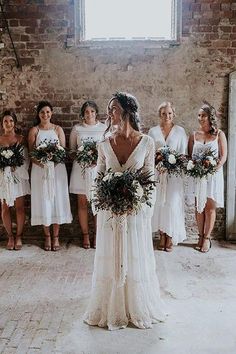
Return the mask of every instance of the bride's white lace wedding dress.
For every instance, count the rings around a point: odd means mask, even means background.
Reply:
[[[110,212],[98,212],[97,223],[97,247],[95,255],[93,279],[92,282],[92,291],[87,310],[84,317],[84,321],[90,325],[97,325],[101,327],[107,326],[111,330],[127,327],[129,321],[139,328],[151,328],[153,323],[164,320],[165,316],[163,303],[160,298],[160,292],[158,279],[156,273],[156,267],[153,248],[152,238],[151,219],[153,211],[151,207],[144,205],[141,211],[134,215],[128,216],[120,219],[112,218]],[[154,143],[152,138],[144,134],[139,143],[129,157],[125,164],[121,166],[111,146],[109,138],[99,144],[99,155],[97,171],[106,171],[110,168],[115,172],[121,172],[127,169],[135,170],[141,168],[154,174]],[[156,201],[153,195],[153,204]]]

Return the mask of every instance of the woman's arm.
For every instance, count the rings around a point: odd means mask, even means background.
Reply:
[[[218,136],[219,152],[219,161],[217,165],[217,168],[219,168],[224,165],[225,161],[226,163],[227,155],[227,142],[226,137],[223,131],[220,131]]]
[[[66,144],[66,141],[64,132],[62,128],[63,127],[58,126],[57,125],[56,130],[59,140],[60,145],[65,148]]]
[[[72,129],[71,134],[70,132],[69,142],[69,146],[70,150],[74,150],[74,152],[77,148],[77,134],[76,127],[75,125]]]
[[[192,133],[189,137],[188,144],[188,154],[191,159],[192,156],[193,147],[194,141],[194,136]]]

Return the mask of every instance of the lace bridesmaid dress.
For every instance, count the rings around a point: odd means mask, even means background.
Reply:
[[[96,173],[96,167],[86,168],[84,174],[82,173],[82,169],[78,163],[74,160],[70,180],[70,188],[69,186],[70,193],[77,194],[81,194],[86,195],[87,199],[90,199],[91,193],[91,187],[95,177]],[[101,141],[106,128],[106,125],[100,122],[99,122],[94,125],[90,125],[83,123],[82,125],[76,124],[73,128],[70,135],[70,150],[77,150],[81,146],[83,141],[88,139],[92,139],[95,141]]]
[[[136,215],[132,215],[125,217],[126,227],[126,232],[122,234],[117,231],[117,221],[111,217],[111,213],[107,211],[102,211],[98,212],[97,223],[97,247],[95,255],[93,279],[92,282],[92,290],[87,310],[84,317],[84,321],[90,325],[96,325],[100,327],[108,327],[109,330],[113,330],[126,327],[130,321],[139,328],[151,328],[153,323],[164,320],[165,316],[164,305],[160,297],[160,293],[159,284],[156,272],[156,266],[153,248],[152,237],[151,220],[153,209],[145,204]],[[98,171],[106,171],[110,168],[115,172],[122,172],[127,169],[134,170],[142,168],[154,174],[154,144],[152,138],[144,134],[139,143],[129,157],[124,165],[120,165],[110,143],[109,138],[99,144],[99,148]],[[155,194],[151,203],[154,205],[155,199]]]

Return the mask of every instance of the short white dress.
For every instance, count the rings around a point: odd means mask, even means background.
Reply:
[[[49,226],[52,224],[56,224],[71,223],[72,217],[69,198],[67,173],[65,165],[61,163],[54,165],[53,172],[54,174],[50,181],[53,186],[54,193],[51,195],[45,193],[45,185],[47,169],[39,166],[33,163],[32,165],[31,178],[31,225],[40,225]],[[45,130],[38,129],[38,133],[36,139],[36,147],[45,140],[50,141],[59,141],[55,129]]]
[[[217,207],[224,208],[224,186],[223,167],[220,167],[215,174],[208,176],[206,180],[206,186],[203,187],[206,189],[206,197],[211,199],[215,201]],[[195,131],[193,135],[194,137],[194,142],[193,146],[192,157],[198,154],[210,149],[217,158],[219,157],[219,141],[218,143],[219,136],[219,132],[215,139],[205,144],[195,139]],[[194,197],[198,198],[198,193],[197,193],[200,180],[199,178],[193,179],[193,177],[190,181],[190,185],[193,184],[193,193]],[[201,212],[201,210],[198,211]]]
[[[86,195],[89,200],[91,196],[91,188],[94,181],[95,176],[96,172],[96,167],[86,168],[84,175],[80,166],[75,160],[73,164],[70,180],[70,188],[69,186],[70,193]],[[94,125],[88,125],[85,123],[81,124],[76,124],[73,128],[70,135],[70,150],[77,150],[82,144],[84,140],[90,138],[97,142],[103,140],[103,135],[106,129],[106,125],[100,122],[99,122]]]
[[[87,310],[84,316],[84,321],[90,325],[95,325],[113,330],[126,327],[130,321],[139,328],[151,328],[153,323],[164,320],[166,311],[160,295],[160,290],[158,281],[152,240],[151,219],[154,208],[144,205],[136,215],[113,217],[109,211],[99,211],[97,217],[97,246],[95,255],[92,290]],[[128,169],[134,171],[141,168],[147,172],[154,174],[154,144],[152,139],[144,134],[141,140],[129,157],[125,164],[120,165],[108,138],[99,144],[98,168],[98,172],[104,172],[111,168],[115,172],[123,172]],[[155,202],[155,195],[153,195],[152,206]]]
[[[185,218],[184,188],[184,181],[182,177],[170,176],[167,175],[167,183],[165,191],[165,196],[163,196],[163,187],[161,183],[157,183],[157,194],[155,207],[152,220],[152,231],[154,232],[161,231],[171,237],[174,245],[186,239]],[[187,150],[187,136],[184,129],[178,125],[174,125],[166,139],[165,139],[163,134],[159,125],[150,129],[148,134],[154,139],[156,150],[161,147],[167,145],[179,153],[186,154]],[[157,181],[159,181],[158,173],[156,172]]]
[[[0,169],[0,201],[6,200],[5,201],[8,206],[13,206],[16,198],[24,196],[30,194],[29,173],[28,174],[29,163],[28,152],[26,148],[24,148],[24,156],[25,158],[23,166],[18,167],[12,172],[10,167],[5,168],[4,171]]]

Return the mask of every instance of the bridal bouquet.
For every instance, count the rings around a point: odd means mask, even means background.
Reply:
[[[33,158],[39,162],[43,164],[45,164],[50,161],[56,163],[63,163],[66,161],[67,155],[66,150],[59,144],[57,140],[53,141],[45,139],[44,141],[43,141],[29,153],[30,157]]]
[[[8,147],[0,147],[0,169],[3,170],[4,170],[5,167],[10,167],[14,168],[22,166],[24,163],[24,146],[21,144],[16,143],[16,144],[13,145]]]
[[[170,175],[180,176],[182,173],[186,159],[186,156],[177,152],[169,147],[170,146],[164,146],[159,148],[156,152],[155,159],[155,165],[157,170],[160,174],[167,173]]]
[[[119,216],[127,214],[137,213],[143,204],[146,204],[151,207],[150,199],[155,183],[151,178],[152,174],[148,172],[144,172],[141,170],[133,171],[127,170],[123,172],[114,172],[110,169],[105,173],[99,173],[97,178],[95,180],[95,185],[94,194],[92,200],[95,210],[108,210],[115,216]]]
[[[84,140],[82,145],[77,150],[75,159],[79,164],[81,167],[83,172],[85,172],[85,169],[89,167],[91,167],[97,164],[98,153],[97,148],[97,143],[93,139],[89,138],[85,140]]]
[[[194,155],[191,160],[190,158],[186,163],[185,166],[185,174],[194,178],[201,178],[206,177],[210,175],[213,175],[216,171],[218,160],[215,156],[213,151],[209,149],[199,153],[198,155]]]

